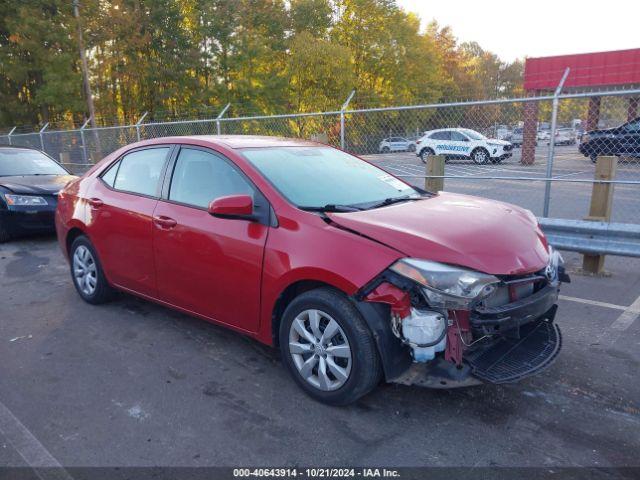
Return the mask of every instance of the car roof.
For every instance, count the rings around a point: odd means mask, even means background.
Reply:
[[[312,146],[323,146],[321,143],[300,139],[272,136],[238,135],[195,135],[191,136],[167,137],[153,139],[150,143],[168,142],[182,143],[186,143],[190,140],[207,143],[233,149],[252,148],[279,147]]]
[[[11,149],[18,150],[25,150],[36,151],[44,153],[46,153],[37,148],[25,146],[18,146],[14,145],[0,144],[0,150],[7,150]]]

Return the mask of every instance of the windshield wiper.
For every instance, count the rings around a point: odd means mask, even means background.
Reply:
[[[320,207],[314,206],[300,206],[299,208],[302,210],[316,212],[332,212],[343,213],[359,211],[363,210],[363,208],[349,205],[329,204]]]
[[[366,209],[373,209],[382,207],[398,203],[415,200],[419,200],[424,197],[418,196],[420,197],[412,196],[402,196],[400,197],[393,197],[387,198],[377,203],[371,205]]]

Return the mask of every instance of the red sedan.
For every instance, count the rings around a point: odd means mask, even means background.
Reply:
[[[306,141],[268,137],[226,136],[194,136],[156,139],[132,144],[113,153],[60,192],[56,216],[58,240],[70,263],[75,288],[84,300],[95,305],[109,300],[115,290],[128,292],[222,325],[279,348],[295,381],[314,398],[330,404],[348,404],[372,390],[381,380],[443,388],[490,382],[513,382],[548,366],[561,348],[560,332],[554,321],[560,282],[568,280],[560,255],[549,247],[532,213],[509,204],[457,194],[425,192],[352,155],[330,147]]]

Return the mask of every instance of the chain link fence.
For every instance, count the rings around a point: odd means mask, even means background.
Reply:
[[[128,125],[58,131],[44,129],[40,132],[0,134],[0,144],[42,149],[75,173],[82,173],[101,158],[123,146],[139,140],[169,136],[198,135],[269,135],[304,138],[339,147],[359,155],[416,185],[423,185],[426,174],[425,165],[431,154],[445,155],[445,190],[503,200],[532,210],[537,215],[580,220],[588,215],[595,172],[595,159],[599,156],[614,156],[618,158],[611,222],[640,223],[640,90],[623,91],[564,94],[501,100],[365,109],[344,109],[327,112],[262,116],[226,117],[183,121],[151,122]]]

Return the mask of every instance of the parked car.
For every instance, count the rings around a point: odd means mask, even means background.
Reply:
[[[53,159],[43,152],[34,149],[14,147],[0,147],[0,242],[7,241],[12,237],[20,234],[54,232],[54,215],[57,202],[57,194],[65,184],[74,178],[70,173]]]
[[[512,134],[508,139],[514,146],[515,147],[521,147],[523,143],[524,137],[524,130],[522,127],[518,127],[514,129]],[[538,144],[537,139],[538,141],[538,136],[536,136],[536,140],[535,145],[537,146]]]
[[[402,137],[390,137],[382,140],[379,146],[379,152],[383,153],[387,153],[397,151],[408,151],[413,152],[416,148],[416,142],[406,138]]]
[[[455,159],[472,159],[476,164],[498,163],[512,156],[513,145],[509,142],[503,140],[489,139],[480,133],[470,129],[460,128],[449,128],[427,131],[417,142],[417,154],[425,164],[429,155],[444,155],[446,160]]]
[[[560,349],[560,331],[554,321],[560,282],[567,279],[560,255],[550,248],[532,212],[505,203],[451,193],[433,194],[412,186],[365,161],[334,148],[307,141],[267,137],[205,136],[162,138],[140,142],[118,150],[60,192],[56,221],[59,243],[69,261],[72,279],[80,298],[95,305],[107,301],[115,290],[122,290],[222,325],[280,349],[284,364],[303,391],[325,403],[341,405],[358,400],[382,380],[441,388],[513,381],[529,376],[550,364]]]
[[[540,141],[546,141],[550,140],[551,135],[550,134],[550,130],[548,129],[542,129],[537,131],[537,140]]]
[[[626,156],[634,158],[640,158],[640,117],[614,128],[588,131],[582,136],[579,150],[584,156],[589,157],[595,163],[599,155],[622,156]]]
[[[575,145],[576,141],[576,131],[572,128],[557,128],[555,132],[555,142],[554,140],[555,145]]]

